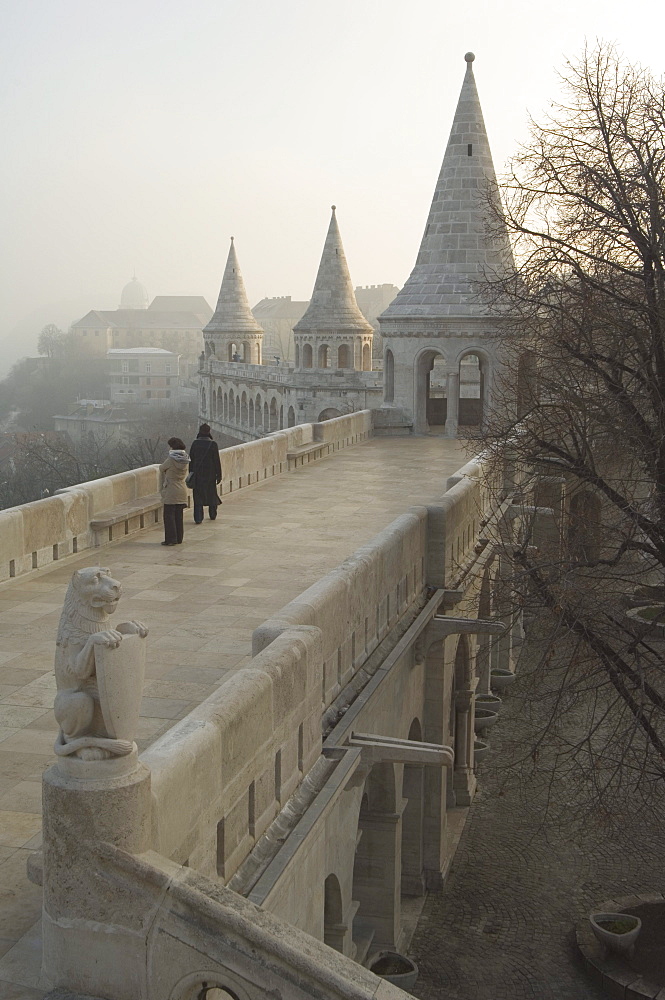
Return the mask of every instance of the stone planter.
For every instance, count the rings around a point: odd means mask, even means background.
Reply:
[[[489,754],[490,746],[488,742],[477,738],[474,742],[474,762],[478,763],[484,759]]]
[[[506,688],[514,682],[517,676],[511,671],[505,668],[496,668],[491,671],[490,678],[490,682],[492,689],[500,691]]]
[[[495,724],[499,717],[497,712],[490,710],[492,709],[481,707],[476,707],[474,719],[474,731],[477,733],[483,732]]]
[[[634,621],[645,627],[647,633],[653,637],[665,638],[665,604],[660,603],[651,605],[635,607],[626,611],[626,615]]]
[[[390,951],[382,951],[373,955],[369,963],[369,968],[373,973],[386,981],[407,991],[415,985],[419,972],[417,965],[410,959],[398,953]]]
[[[607,949],[619,954],[627,954],[631,953],[642,926],[640,918],[626,913],[601,912],[589,914],[589,919],[593,933],[599,942]],[[619,922],[632,925],[627,929],[618,933],[606,927],[605,924],[613,924]]]
[[[491,711],[498,712],[500,709],[502,704],[502,700],[499,696],[492,694],[476,694],[475,699],[476,708],[490,709]]]

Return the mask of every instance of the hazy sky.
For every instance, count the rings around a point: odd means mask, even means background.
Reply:
[[[0,370],[6,359],[34,351],[34,338],[49,318],[64,326],[90,308],[114,308],[134,269],[152,297],[157,294],[204,294],[213,306],[232,234],[252,305],[265,295],[310,296],[329,217],[329,206],[335,202],[354,284],[404,283],[414,262],[464,73],[464,52],[475,51],[474,69],[498,171],[524,136],[527,109],[536,116],[557,93],[556,69],[597,37],[616,42],[628,58],[662,73],[665,6],[661,0],[559,0],[546,6],[533,0],[448,0],[85,0],[0,0],[0,64],[3,154],[0,160],[0,221],[4,243],[0,289]]]

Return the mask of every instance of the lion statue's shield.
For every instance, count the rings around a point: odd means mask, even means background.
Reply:
[[[111,738],[132,741],[136,733],[139,717],[145,670],[146,650],[146,640],[137,634],[125,634],[118,648],[110,648],[100,645],[95,646],[95,663],[101,711],[108,734]]]

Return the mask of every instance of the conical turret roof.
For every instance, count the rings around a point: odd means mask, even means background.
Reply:
[[[336,217],[336,207],[332,205],[332,215],[310,303],[305,313],[294,327],[294,332],[339,331],[349,330],[362,332],[373,333],[373,328],[363,315],[357,304]]]
[[[215,311],[209,323],[204,329],[203,333],[263,333],[262,328],[251,312],[242,276],[239,267],[233,239],[231,236],[231,243]]]
[[[467,67],[447,146],[415,267],[403,288],[379,319],[461,316],[487,316],[488,308],[479,296],[477,283],[485,276],[503,276],[515,269],[506,227],[497,223],[487,203],[487,191],[497,181],[472,67],[474,53],[466,53]]]

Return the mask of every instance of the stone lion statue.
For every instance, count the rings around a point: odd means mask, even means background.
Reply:
[[[98,760],[129,754],[134,747],[133,738],[119,738],[119,731],[127,729],[128,716],[138,718],[143,678],[143,665],[138,678],[136,663],[145,661],[145,648],[140,649],[141,655],[125,664],[120,657],[116,666],[108,656],[104,656],[104,684],[99,684],[98,670],[102,650],[117,650],[125,636],[136,635],[144,639],[149,632],[142,623],[134,621],[120,623],[115,628],[108,627],[109,616],[115,611],[122,592],[120,584],[112,578],[109,569],[100,567],[87,567],[74,572],[67,591],[56,639],[55,672],[57,691],[54,706],[54,713],[60,728],[54,751],[60,756],[74,755],[83,760]]]

